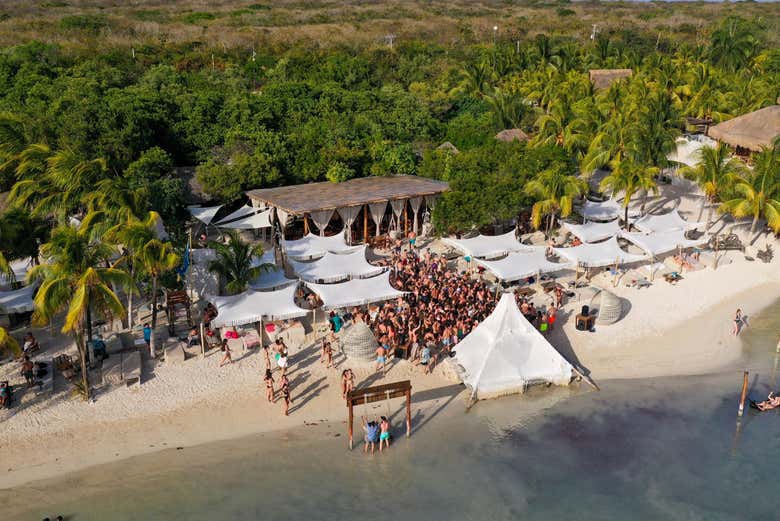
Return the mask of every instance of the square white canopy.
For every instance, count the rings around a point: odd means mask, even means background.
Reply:
[[[586,200],[583,207],[579,210],[586,220],[607,221],[622,217],[625,213],[622,204],[612,198],[602,202],[597,202]],[[638,217],[640,213],[629,208],[629,217]]]
[[[218,227],[224,228],[244,230],[265,228],[271,226],[270,217],[270,210],[265,210],[265,211],[247,216],[224,224],[217,223]]]
[[[475,237],[466,239],[442,238],[443,242],[458,249],[465,256],[469,256],[473,258],[480,258],[491,259],[504,256],[511,252],[524,251],[528,251],[529,247],[521,243],[516,237],[514,230],[501,235],[491,236],[479,235]]]
[[[567,259],[575,265],[579,264],[585,267],[599,267],[608,266],[617,263],[621,264],[635,262],[645,260],[648,256],[628,253],[621,248],[617,241],[617,237],[612,237],[606,241],[598,243],[585,243],[579,246],[564,248],[554,248],[554,251],[559,255]]]
[[[673,251],[679,248],[697,247],[705,244],[709,241],[703,237],[697,240],[686,239],[684,230],[673,230],[673,231],[654,233],[650,234],[636,233],[621,231],[620,236],[631,242],[644,251],[649,255],[656,256]]]
[[[324,256],[327,252],[334,253],[346,253],[353,252],[361,248],[360,246],[354,247],[348,245],[345,240],[343,232],[332,236],[321,236],[309,233],[301,239],[297,240],[283,240],[283,247],[285,252],[290,259],[297,260],[306,260],[318,258]]]
[[[289,262],[293,270],[301,279],[311,282],[336,282],[352,278],[364,278],[371,277],[385,271],[384,267],[371,265],[366,259],[366,247],[362,246],[355,252],[343,254],[327,253],[320,259],[309,262],[301,262],[291,259]]]
[[[567,222],[562,223],[562,227],[570,232],[583,242],[595,242],[610,238],[615,235],[621,230],[617,220],[613,220],[608,222],[587,222],[581,225]]]
[[[572,375],[572,366],[521,313],[512,294],[504,294],[491,315],[482,322],[455,347],[455,360],[459,366],[462,380],[472,391],[474,397],[479,398],[522,392],[530,385],[547,382],[559,385],[569,385]]]
[[[477,259],[476,262],[492,272],[497,278],[503,281],[513,281],[537,275],[539,273],[549,273],[573,267],[570,262],[554,263],[547,260],[545,247],[535,247],[529,252],[514,252],[510,253],[503,259],[491,261]]]
[[[405,293],[392,287],[389,282],[390,273],[386,272],[377,276],[364,279],[356,279],[336,284],[323,284],[305,283],[308,287],[318,295],[323,302],[323,307],[328,310],[361,305],[403,297]]]
[[[633,226],[642,232],[646,233],[665,232],[680,230],[691,230],[699,227],[703,227],[706,224],[699,222],[689,222],[682,218],[676,209],[665,214],[655,215],[648,214],[640,218],[633,222]]]
[[[192,216],[207,225],[210,224],[217,213],[222,207],[224,205],[217,205],[219,206],[208,207],[204,207],[192,206],[188,207],[188,210]]]
[[[267,320],[280,320],[305,316],[308,311],[297,306],[295,300],[296,284],[274,291],[259,291],[249,290],[238,295],[218,297],[209,297],[208,299],[217,309],[218,315],[212,322],[213,326],[219,328],[227,326],[237,326]]]

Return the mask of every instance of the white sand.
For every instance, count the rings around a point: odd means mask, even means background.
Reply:
[[[0,489],[95,465],[176,446],[186,446],[319,422],[344,422],[347,410],[340,395],[340,374],[342,367],[353,366],[359,383],[380,383],[411,378],[414,392],[413,416],[429,417],[443,410],[451,414],[463,409],[462,388],[453,385],[440,373],[425,375],[405,362],[397,363],[383,379],[373,380],[371,368],[343,362],[337,369],[326,370],[319,362],[316,346],[292,352],[291,382],[294,402],[290,417],[283,417],[280,403],[266,403],[261,380],[264,364],[261,354],[252,354],[231,365],[218,369],[219,355],[195,357],[176,367],[147,362],[142,386],[131,389],[123,387],[101,391],[93,403],[86,403],[62,390],[53,397],[29,401],[9,411],[0,411]],[[598,326],[595,333],[575,331],[573,317],[583,302],[569,302],[557,328],[550,337],[553,344],[580,363],[603,386],[608,379],[634,378],[711,372],[731,366],[740,358],[740,342],[729,334],[733,312],[739,306],[750,317],[780,296],[780,258],[769,264],[745,261],[740,253],[727,256],[733,263],[686,274],[675,287],[657,278],[652,287],[639,290],[621,285],[614,289],[607,278],[600,283],[631,302],[631,308],[625,318],[612,326]],[[690,207],[696,204],[696,198],[677,198],[691,219],[697,217]],[[370,414],[385,414],[387,405],[379,403],[368,406]],[[61,339],[51,348],[52,354],[63,350],[68,339]],[[0,377],[17,372],[17,367],[0,366]],[[392,413],[402,406],[402,400],[392,400]],[[346,448],[346,426],[341,437]]]

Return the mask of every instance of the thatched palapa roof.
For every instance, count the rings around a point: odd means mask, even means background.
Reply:
[[[611,86],[612,83],[620,79],[631,77],[633,73],[632,69],[594,69],[589,71],[589,79],[596,89],[605,89]]]
[[[518,128],[512,129],[506,129],[502,131],[495,135],[495,139],[506,142],[510,142],[515,140],[522,141],[528,141],[530,138],[525,132]]]
[[[459,151],[455,145],[448,141],[446,141],[440,145],[435,149],[440,150],[445,150],[450,152],[454,154],[458,154],[460,152]]]
[[[740,147],[754,151],[758,151],[763,147],[771,146],[772,142],[780,133],[780,105],[772,105],[744,115],[739,116],[714,126],[709,129],[708,135],[733,147]]]
[[[247,191],[247,196],[254,201],[259,201],[270,207],[278,208],[291,214],[300,215],[310,212],[348,207],[393,200],[408,199],[413,197],[437,195],[449,190],[448,183],[431,179],[409,175],[398,175],[394,176],[378,176],[354,179],[340,183],[322,182],[253,190]]]

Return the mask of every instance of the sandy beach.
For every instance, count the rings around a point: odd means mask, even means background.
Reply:
[[[414,391],[413,416],[416,422],[440,413],[453,414],[464,409],[465,389],[448,379],[441,367],[428,376],[405,361],[393,364],[383,378],[373,373],[373,367],[351,364],[338,357],[339,367],[326,369],[319,361],[316,344],[292,352],[291,384],[294,402],[290,417],[283,417],[280,403],[268,404],[261,390],[262,356],[256,352],[236,357],[236,363],[219,369],[217,355],[191,359],[179,366],[156,365],[137,388],[121,387],[99,394],[92,404],[61,394],[5,416],[0,433],[0,450],[4,456],[0,486],[6,488],[88,467],[168,448],[183,447],[321,422],[343,423],[347,412],[340,395],[339,378],[342,367],[354,368],[359,386],[411,378]],[[576,331],[571,317],[583,302],[573,298],[564,308],[560,327],[551,333],[550,341],[564,353],[576,360],[602,387],[613,379],[633,379],[667,375],[704,374],[737,366],[741,353],[740,340],[730,334],[732,313],[740,306],[749,317],[775,301],[780,293],[780,272],[775,265],[736,260],[715,270],[708,268],[686,274],[685,279],[673,286],[661,280],[642,290],[620,286],[611,289],[631,302],[631,309],[623,320],[611,326],[598,326],[594,333]],[[401,407],[400,399],[388,404],[378,403],[368,407],[368,414],[383,414],[386,408]],[[343,441],[346,446],[346,426]]]

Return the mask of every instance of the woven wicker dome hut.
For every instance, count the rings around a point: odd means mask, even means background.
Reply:
[[[512,129],[506,129],[502,131],[495,135],[495,139],[505,142],[511,142],[515,140],[520,141],[528,141],[530,138],[524,131],[518,128]]]
[[[733,118],[710,128],[708,133],[710,137],[736,148],[741,148],[756,152],[762,148],[771,146],[774,139],[780,135],[780,105],[772,105],[744,115]]]
[[[590,304],[591,308],[597,309],[596,323],[604,325],[614,324],[622,318],[624,310],[623,300],[611,292],[601,289],[592,298]]]
[[[347,330],[342,340],[343,349],[346,356],[351,359],[365,361],[373,361],[376,357],[376,350],[378,347],[378,343],[371,329],[364,322],[358,322]]]

